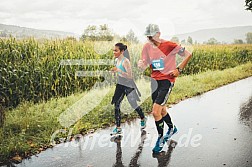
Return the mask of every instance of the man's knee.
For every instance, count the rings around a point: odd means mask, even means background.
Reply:
[[[156,103],[153,104],[152,112],[153,116],[157,116],[161,115],[162,107],[162,106]]]
[[[164,116],[167,114],[166,106],[162,106],[161,115]]]

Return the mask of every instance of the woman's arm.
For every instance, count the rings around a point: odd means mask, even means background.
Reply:
[[[123,77],[127,78],[132,79],[132,71],[130,61],[127,59],[125,59],[123,63],[123,67],[125,68],[126,72],[120,71]]]

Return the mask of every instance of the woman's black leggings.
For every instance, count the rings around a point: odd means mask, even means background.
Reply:
[[[128,101],[133,109],[137,112],[141,119],[145,118],[144,117],[144,114],[140,106],[138,106],[136,97],[136,93],[134,88],[129,88],[129,87],[118,84],[117,83],[115,93],[113,99],[115,107],[115,114],[116,126],[119,127],[120,127],[121,119],[120,106],[123,99],[126,94],[126,96]]]

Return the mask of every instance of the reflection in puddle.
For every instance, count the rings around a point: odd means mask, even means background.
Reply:
[[[135,154],[132,158],[129,165],[131,167],[135,167],[136,165],[136,167],[140,166],[138,163],[138,159],[140,156],[140,155],[142,152],[143,147],[145,139],[146,139],[146,132],[144,129],[141,134],[141,141],[139,145],[138,146],[137,150]]]
[[[239,117],[240,115],[240,121],[246,125],[252,128],[252,95],[247,102],[241,105],[240,110]]]
[[[122,160],[122,156],[121,141],[119,140],[115,140],[116,144],[117,144],[116,157],[116,163],[112,166],[115,167],[124,167]]]
[[[142,152],[143,147],[145,139],[146,139],[146,132],[144,129],[141,134],[141,141],[134,156],[132,157],[130,162],[129,167],[139,167],[140,165],[138,164],[138,160]],[[122,156],[121,141],[121,137],[119,138],[115,138],[111,139],[115,142],[116,142],[117,146],[116,155],[116,163],[112,165],[114,166],[112,167],[122,167],[126,166],[122,163]]]
[[[165,151],[160,152],[162,153],[157,154],[153,154],[153,158],[157,158],[158,162],[158,167],[167,167],[170,161],[171,155],[173,151],[177,144],[177,142],[173,140],[169,140],[167,144],[169,145],[168,148],[168,149],[165,153]]]

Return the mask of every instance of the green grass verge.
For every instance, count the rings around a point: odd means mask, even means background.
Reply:
[[[59,115],[67,109],[67,108],[80,99],[88,92],[75,94],[64,98],[53,99],[47,102],[36,104],[24,102],[16,108],[12,110],[6,111],[6,116],[4,124],[2,128],[0,128],[0,162],[3,162],[12,158],[13,157],[21,157],[23,158],[40,152],[49,147],[52,134],[57,130],[62,129],[62,126],[59,124],[58,119]],[[194,75],[186,76],[182,76],[177,79],[176,83],[171,95],[168,103],[171,104],[177,103],[183,99],[195,96],[229,83],[251,76],[252,76],[252,64],[250,61],[249,63],[221,71],[209,71]],[[113,94],[113,89],[109,92],[98,106],[91,112],[90,112],[70,128],[73,128],[73,134],[81,133],[85,134],[98,128],[106,127],[114,124],[113,111],[113,107],[110,103],[112,92]],[[137,117],[136,113],[132,112],[127,112],[122,114],[122,121],[130,120]],[[141,105],[146,113],[151,112],[151,103],[150,98],[147,98],[143,104]],[[61,133],[55,137],[56,141],[59,141],[61,137],[66,138],[68,135],[68,128],[66,134]]]

